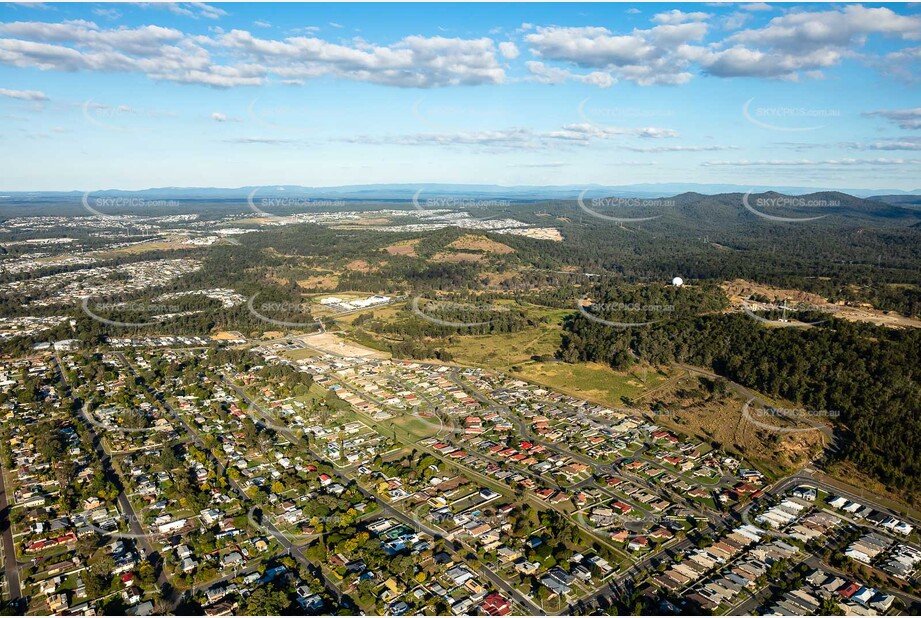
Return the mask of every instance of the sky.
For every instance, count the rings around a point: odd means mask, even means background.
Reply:
[[[558,185],[686,182],[902,190],[921,189],[921,5],[898,4],[780,4],[756,3],[584,3],[580,4],[0,3],[0,191],[132,189],[173,186],[332,185],[429,182],[517,185]]]

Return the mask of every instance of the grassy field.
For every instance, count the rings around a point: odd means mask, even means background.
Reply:
[[[657,423],[688,435],[693,435],[712,444],[720,444],[728,452],[744,458],[771,478],[778,478],[799,469],[820,452],[825,440],[822,432],[810,431],[790,433],[774,432],[758,426],[746,420],[742,413],[745,400],[731,393],[720,397],[708,396],[699,378],[675,369],[678,379],[664,385],[646,404],[657,401],[664,405],[669,413],[656,416]],[[781,407],[791,408],[796,407],[791,403],[782,401],[770,402]],[[777,422],[778,427],[794,427],[787,423]],[[771,400],[761,395],[766,402]]]
[[[411,415],[402,415],[382,422],[386,424],[392,423],[404,431],[420,439],[424,439],[433,435],[438,431],[440,423],[437,418],[424,419]]]
[[[653,370],[636,371],[629,373],[617,372],[604,365],[593,363],[570,364],[557,362],[545,363],[536,363],[532,362],[521,366],[521,370],[517,375],[529,380],[577,397],[584,398],[613,407],[624,407],[623,397],[634,399],[643,393],[660,385],[668,379],[668,374]]]
[[[531,357],[537,355],[551,356],[556,353],[562,342],[562,319],[573,311],[552,309],[529,304],[526,308],[528,316],[533,319],[545,318],[546,322],[534,328],[518,332],[492,335],[459,335],[452,338],[452,342],[445,346],[458,363],[508,370],[511,366],[531,362]],[[500,302],[495,304],[512,304]]]
[[[167,240],[163,241],[152,241],[115,249],[105,252],[104,257],[115,257],[119,255],[132,254],[138,254],[153,251],[178,250],[187,250],[197,248],[193,245],[187,245],[177,240]]]
[[[475,336],[465,336],[455,337],[452,343],[445,346],[458,363],[473,365],[506,370],[511,366],[529,362],[533,355],[552,355],[560,346],[562,333],[558,327],[548,327],[532,330],[515,333]]]
[[[329,393],[328,391],[318,384],[312,384],[307,394],[294,397],[296,400],[306,403],[311,403],[315,401],[325,401]]]
[[[366,310],[358,311],[335,318],[337,323],[345,325],[351,325],[359,316],[373,313],[375,319],[379,319],[385,321],[393,319],[397,316],[399,309],[403,307],[406,303],[397,303],[397,304],[380,307],[370,307]]]
[[[280,354],[291,360],[295,361],[318,356],[320,355],[317,351],[307,348],[292,350],[286,350]]]

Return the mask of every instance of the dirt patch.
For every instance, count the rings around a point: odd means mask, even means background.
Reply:
[[[484,254],[480,253],[467,253],[463,252],[445,253],[442,252],[437,254],[432,257],[432,261],[452,263],[471,262],[478,262],[483,258]]]
[[[344,339],[332,333],[320,333],[316,334],[306,335],[299,338],[302,342],[311,347],[328,353],[341,356],[367,358],[389,358],[388,354],[372,349]]]
[[[495,272],[483,273],[482,276],[485,280],[488,287],[497,287],[517,277],[519,273],[517,269],[510,269],[500,272]]]
[[[381,217],[374,218],[368,217],[370,218],[361,218],[354,220],[349,220],[346,226],[370,226],[390,224],[391,220],[387,218],[379,218]]]
[[[333,275],[319,275],[317,276],[313,276],[297,281],[297,284],[304,289],[317,290],[334,290],[338,285],[338,277]]]
[[[644,406],[658,404],[663,411],[654,415],[655,422],[720,445],[725,449],[745,458],[763,470],[776,474],[788,473],[801,468],[819,453],[827,441],[825,435],[817,430],[794,432],[777,431],[754,424],[743,416],[744,400],[733,394],[717,395],[708,391],[707,381],[694,376],[685,376],[667,384],[643,399]],[[778,418],[762,422],[784,429],[810,427],[807,425],[792,425]],[[788,408],[796,407],[789,403]]]
[[[746,303],[746,299],[756,294],[771,299],[772,303],[808,304],[813,308],[828,312],[842,319],[858,322],[867,322],[882,326],[912,328],[921,328],[921,320],[875,309],[868,305],[854,306],[830,302],[822,296],[800,290],[785,289],[739,279],[725,283],[721,286],[728,296],[731,306],[737,309],[748,307],[755,310],[760,306],[755,303]]]
[[[235,331],[221,331],[212,336],[212,339],[218,341],[222,341],[240,339],[245,339],[241,332]]]
[[[461,237],[446,246],[451,249],[469,251],[477,251],[485,253],[504,254],[513,253],[514,249],[504,244],[489,239],[483,236],[469,234]]]
[[[351,271],[359,272],[364,273],[368,273],[378,268],[372,268],[369,263],[363,260],[357,259],[346,264],[345,268]]]
[[[411,257],[417,257],[416,248],[421,239],[412,239],[395,243],[383,248],[389,255],[397,255]]]

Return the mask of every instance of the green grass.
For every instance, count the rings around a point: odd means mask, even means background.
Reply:
[[[634,399],[646,391],[656,387],[667,379],[667,375],[657,371],[635,372],[617,372],[606,366],[594,363],[528,363],[522,367],[518,375],[529,380],[577,397],[589,399],[614,407],[624,407],[623,398]]]
[[[559,349],[562,339],[562,329],[556,325],[543,325],[536,328],[512,333],[504,333],[493,335],[479,335],[457,336],[446,348],[458,363],[481,366],[498,369],[506,369],[511,366],[530,362],[533,355],[552,355]]]
[[[319,356],[319,352],[308,348],[301,348],[303,349],[289,350],[283,351],[281,355],[295,361]]]
[[[407,415],[402,415],[383,422],[387,423],[392,423],[402,430],[419,438],[424,438],[432,436],[437,432],[439,424],[438,418],[433,417],[428,423],[426,419],[422,419],[415,416]]]

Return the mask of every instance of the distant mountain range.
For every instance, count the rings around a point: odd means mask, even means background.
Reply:
[[[255,191],[259,198],[271,197],[324,198],[355,200],[409,200],[418,194],[420,200],[435,197],[453,197],[506,199],[521,201],[568,200],[575,199],[585,190],[590,197],[604,196],[652,198],[667,197],[690,192],[709,195],[735,193],[774,191],[788,195],[803,195],[826,191],[835,191],[866,198],[870,197],[891,203],[900,202],[904,205],[916,203],[915,197],[921,197],[921,189],[906,191],[887,189],[844,189],[786,186],[680,183],[646,183],[623,185],[609,185],[507,186],[484,184],[405,183],[401,184],[380,184],[310,187],[291,185],[251,186],[234,188],[192,187],[165,187],[136,190],[109,189],[92,191],[91,195],[97,197],[131,197],[149,199],[201,200],[234,200],[245,199]],[[0,200],[47,200],[80,198],[84,191],[55,192],[44,191],[0,192]]]

